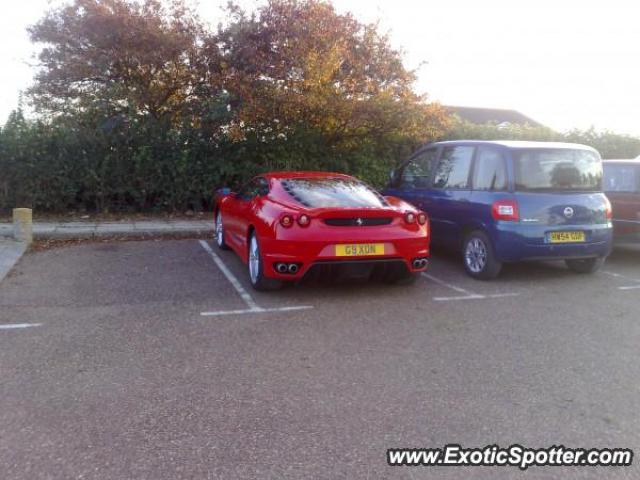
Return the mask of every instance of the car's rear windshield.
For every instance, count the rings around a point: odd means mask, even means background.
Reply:
[[[573,149],[533,149],[514,151],[515,187],[517,191],[575,191],[586,192],[601,191],[602,187],[603,168],[601,160],[597,154],[589,150]]]
[[[332,207],[341,208],[355,207],[376,208],[387,206],[383,197],[370,187],[354,179],[335,177],[315,177],[311,178],[300,178],[286,179],[281,182],[284,189],[296,200],[303,205],[312,208],[328,208]]]

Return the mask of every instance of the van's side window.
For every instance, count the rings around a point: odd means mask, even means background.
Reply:
[[[463,189],[468,188],[468,179],[475,146],[451,146],[444,148],[435,173],[433,187],[438,188]]]
[[[484,147],[479,147],[477,153],[475,162],[472,186],[473,190],[496,191],[503,191],[507,190],[507,177],[505,159],[501,152],[497,149]]]
[[[401,178],[401,187],[406,189],[423,188],[427,188],[429,185],[429,181],[431,174],[433,164],[437,156],[437,149],[429,149],[419,154],[410,161],[403,170]]]

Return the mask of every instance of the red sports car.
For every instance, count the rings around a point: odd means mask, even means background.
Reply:
[[[408,283],[427,267],[429,253],[429,224],[427,215],[409,204],[395,197],[385,197],[355,178],[343,174],[320,172],[280,172],[257,176],[236,193],[223,189],[216,193],[214,205],[217,246],[222,249],[232,248],[248,266],[250,282],[255,289],[266,290],[278,288],[285,281],[295,281],[312,272],[346,276],[369,277],[373,275],[390,282]]]

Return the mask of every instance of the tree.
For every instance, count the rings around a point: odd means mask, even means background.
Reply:
[[[391,166],[411,152],[419,144],[443,135],[449,123],[444,111],[413,91],[414,73],[404,68],[401,55],[375,25],[363,25],[351,15],[338,15],[330,3],[320,0],[271,0],[251,15],[232,5],[220,28],[212,30],[180,0],[73,0],[49,13],[29,30],[32,40],[43,45],[35,85],[28,93],[40,116],[36,121],[11,121],[4,146],[0,138],[0,162],[12,165],[9,185],[20,185],[21,191],[10,189],[0,200],[0,208],[10,207],[20,198],[38,208],[61,210],[68,208],[96,210],[207,208],[216,185],[241,183],[250,175],[267,170],[315,169],[352,173],[374,184],[382,184]],[[13,182],[17,178],[30,178],[29,182]],[[11,132],[19,127],[20,136]]]
[[[216,95],[215,69],[209,69],[211,49],[201,47],[205,33],[199,18],[179,0],[167,4],[159,0],[145,0],[130,2],[122,0],[76,0],[71,4],[50,12],[29,30],[32,41],[45,44],[39,55],[41,66],[30,94],[41,112],[78,114],[90,108],[98,108],[110,114],[149,115],[156,119],[170,118],[173,122],[183,115],[199,111],[199,101],[203,95]]]
[[[321,131],[330,146],[349,147],[364,141],[380,142],[384,140],[419,142],[430,140],[441,134],[448,124],[444,111],[436,105],[430,105],[413,91],[414,73],[403,68],[401,53],[390,46],[388,37],[379,33],[377,25],[366,25],[359,22],[350,14],[339,15],[330,3],[318,0],[271,0],[251,16],[235,5],[230,6],[231,22],[219,31],[214,40],[219,46],[225,63],[224,86],[236,100],[234,107],[240,109],[235,131],[239,137],[254,134],[270,139],[288,135],[300,127]]]

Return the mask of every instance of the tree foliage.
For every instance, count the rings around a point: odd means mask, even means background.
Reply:
[[[321,0],[272,0],[251,14],[230,3],[221,25],[213,31],[180,0],[75,0],[47,14],[29,30],[33,42],[43,45],[34,86],[27,92],[39,116],[27,122],[20,111],[11,117],[0,134],[0,164],[3,174],[0,206],[29,205],[45,209],[163,209],[208,208],[214,188],[223,183],[237,184],[256,172],[278,169],[319,169],[351,172],[375,183],[382,181],[396,158],[405,156],[418,145],[441,136],[450,123],[443,110],[412,91],[415,75],[403,67],[401,52],[394,50],[375,25],[365,25],[350,15],[337,14],[331,4]]]
[[[99,107],[104,113],[132,116],[150,116],[157,120],[168,117],[176,121],[176,116],[197,112],[199,99],[216,91],[216,73],[207,67],[211,50],[202,46],[206,34],[198,17],[181,2],[175,1],[166,7],[160,0],[146,0],[142,3],[117,0],[77,0],[71,4],[49,13],[38,23],[29,29],[32,41],[45,45],[39,55],[40,65],[35,84],[30,93],[36,107],[42,112],[76,115]]]

